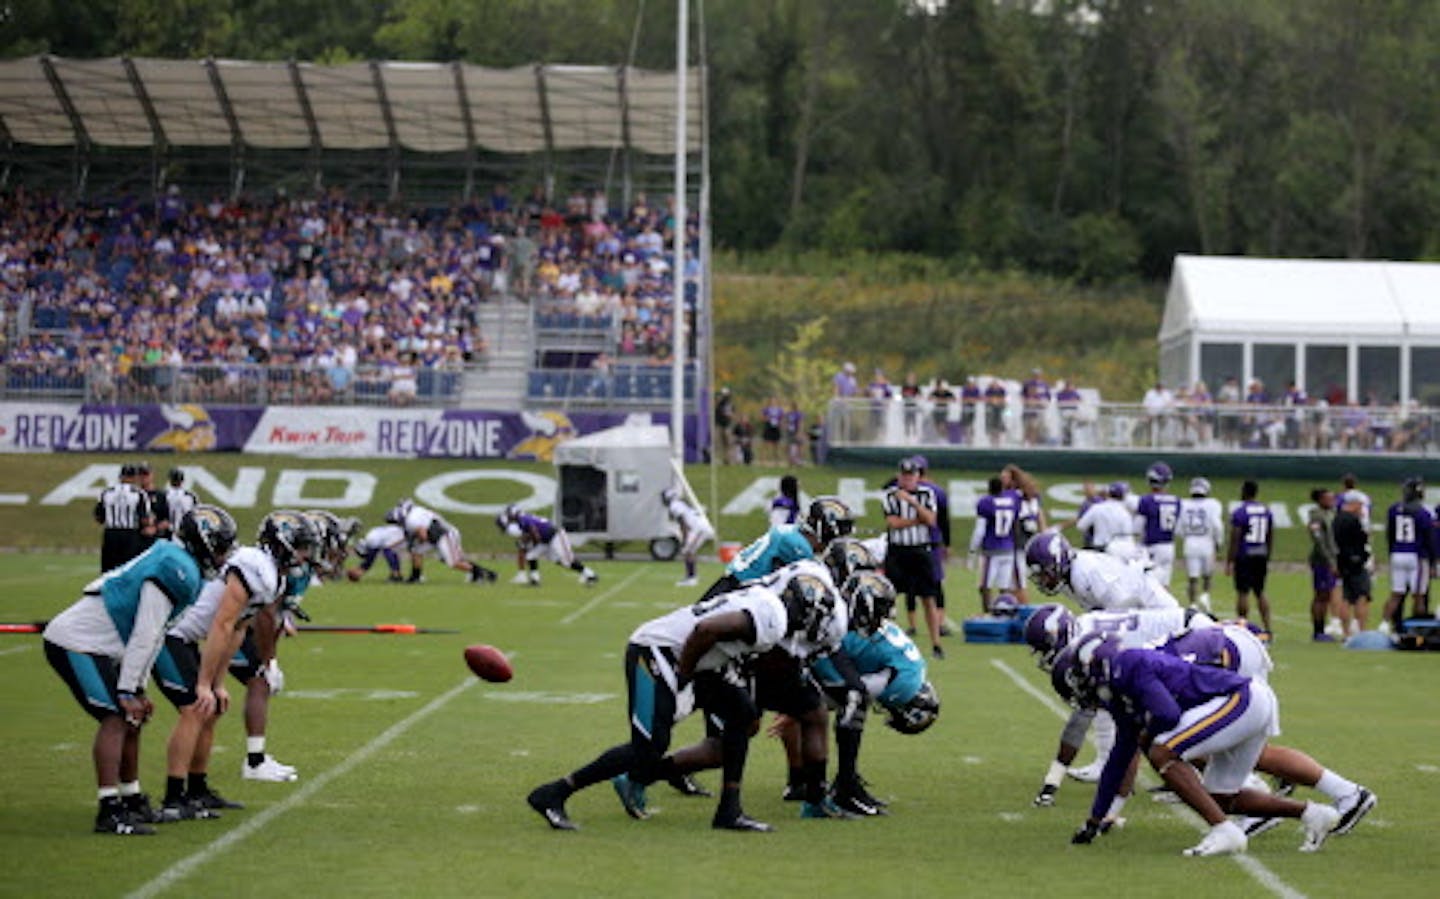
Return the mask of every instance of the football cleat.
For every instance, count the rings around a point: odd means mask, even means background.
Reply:
[[[520,571],[511,579],[510,583],[515,584],[526,584],[530,582],[529,574],[525,571]]]
[[[953,636],[953,630],[948,625],[942,624],[939,627],[938,632],[941,637]]]
[[[752,818],[742,812],[738,812],[732,815],[722,815],[718,813],[712,820],[712,828],[717,829],[750,832],[773,832],[774,828],[769,824]]]
[[[1341,814],[1334,806],[1313,802],[1308,802],[1301,817],[1305,835],[1299,851],[1309,853],[1319,851],[1329,836],[1338,826],[1342,818]]]
[[[218,812],[202,805],[194,799],[188,797],[175,802],[167,802],[162,805],[159,811],[160,821],[164,823],[174,823],[187,820],[218,819],[220,816]]]
[[[244,809],[244,803],[228,800],[212,790],[207,791],[191,797],[191,801],[199,806],[210,810],[227,809]]]
[[[579,583],[586,586],[593,585],[598,582],[598,575],[592,570],[586,568],[581,573],[579,577]]]
[[[857,816],[839,807],[834,800],[827,796],[818,802],[806,801],[802,803],[800,818],[805,819],[852,820]]]
[[[541,582],[541,578],[540,573],[538,571],[530,571],[527,576],[529,585],[534,586],[540,586]]]
[[[841,810],[858,817],[878,816],[888,814],[886,810],[868,803],[852,791],[838,791],[831,796],[834,804]]]
[[[794,802],[803,801],[805,797],[805,791],[803,786],[795,784],[787,784],[782,793],[782,801],[789,802]]]
[[[1041,789],[1034,798],[1033,805],[1037,807],[1054,807],[1056,795],[1058,792],[1058,786],[1047,783],[1043,785]]]
[[[651,816],[647,806],[646,791],[645,786],[635,783],[624,773],[611,779],[611,783],[625,810],[631,817],[642,821]]]
[[[147,824],[158,823],[160,819],[158,811],[153,807],[147,794],[141,793],[122,798],[122,804],[125,810],[131,817],[135,823]]]
[[[270,782],[290,782],[299,779],[295,768],[278,762],[274,757],[267,754],[259,765],[252,766],[246,762],[242,763],[242,779]]]
[[[698,585],[698,579],[695,577],[686,577],[676,582],[674,586],[681,587],[693,587]]]
[[[1248,845],[1248,839],[1237,825],[1228,820],[1212,827],[1199,844],[1184,850],[1183,855],[1193,857],[1200,857],[1233,854],[1245,851]]]
[[[1377,797],[1363,785],[1351,794],[1337,801],[1336,807],[1342,816],[1333,831],[1334,835],[1339,836],[1347,834],[1374,808],[1378,801]]]
[[[564,801],[555,781],[536,788],[527,797],[527,803],[544,818],[552,829],[571,831],[579,830],[578,826],[568,817],[564,808]]]
[[[95,820],[94,832],[101,834],[127,836],[155,835],[155,830],[146,823],[139,821],[122,806],[100,809]]]
[[[1278,817],[1246,817],[1241,820],[1239,825],[1247,837],[1253,837],[1266,832],[1280,825],[1285,819]]]
[[[888,808],[889,803],[875,796],[868,791],[868,782],[860,775],[856,773],[851,783],[843,786],[844,791],[859,798],[866,804],[882,810]]]
[[[932,657],[937,660],[944,660],[946,656],[944,649],[938,645],[932,646]]]
[[[1104,766],[1096,762],[1089,765],[1077,768],[1073,767],[1068,769],[1067,774],[1074,780],[1084,783],[1095,783],[1099,781]]]
[[[702,786],[689,774],[678,774],[668,779],[669,785],[682,795],[693,797],[709,797],[714,795]]]
[[[387,581],[393,583],[402,583],[406,580],[400,572],[396,571],[390,573],[387,578]]]

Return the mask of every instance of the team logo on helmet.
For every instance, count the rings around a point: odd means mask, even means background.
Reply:
[[[213,505],[200,504],[188,511],[181,520],[176,530],[176,538],[195,560],[204,578],[208,580],[217,576],[220,567],[233,549],[237,538],[237,530],[234,520],[225,510]]]
[[[848,606],[851,629],[865,636],[873,635],[892,614],[896,600],[896,592],[892,583],[879,572],[871,570],[858,570],[843,582],[840,594]]]

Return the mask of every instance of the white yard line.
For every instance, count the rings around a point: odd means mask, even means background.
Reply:
[[[2,649],[0,649],[0,656],[12,655],[30,650],[33,646],[29,644],[25,644]]]
[[[415,725],[479,682],[476,677],[467,677],[464,681],[392,726],[339,763],[306,783],[284,800],[262,811],[214,840],[198,851],[172,865],[156,877],[128,895],[133,899],[157,896],[184,879],[221,852],[241,842],[289,811],[303,804],[332,781],[346,774],[407,732]]]
[[[634,581],[648,569],[645,567],[640,567],[626,578],[593,598],[581,607],[560,620],[560,624],[567,625],[572,623],[588,612],[597,607],[606,600],[615,595]]]
[[[1282,899],[1306,899],[1305,894],[1290,886],[1264,864],[1247,854],[1228,856],[1270,893]],[[1070,711],[1053,696],[1039,689],[1002,660],[991,658],[990,663],[1005,675],[1021,690],[1037,700],[1063,721],[1069,719]],[[1177,818],[1190,824],[1202,833],[1206,830],[1204,822],[1182,805],[1167,805],[1168,810]],[[1154,783],[1146,774],[1143,778],[1147,786]]]

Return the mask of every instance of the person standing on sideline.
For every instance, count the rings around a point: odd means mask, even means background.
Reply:
[[[178,526],[179,522],[185,514],[199,504],[198,496],[184,486],[186,476],[181,468],[172,468],[168,474],[168,480],[169,486],[165,493],[166,506],[169,516],[172,533]]]
[[[1428,611],[1428,591],[1433,552],[1434,521],[1429,510],[1424,504],[1424,483],[1420,477],[1410,477],[1403,483],[1401,499],[1388,509],[1386,534],[1390,560],[1391,592],[1386,604],[1380,627],[1382,632],[1400,634],[1403,629],[1405,600],[1408,595],[1413,597],[1414,609],[1417,618]]]
[[[1005,489],[1002,477],[992,477],[988,483],[988,495],[980,498],[976,507],[976,523],[969,546],[970,554],[980,553],[980,571],[977,579],[983,614],[989,614],[993,595],[998,591],[1003,592],[1013,590],[1020,586],[1020,567],[1016,539],[1016,528],[1019,518],[1021,497],[1017,490]]]
[[[763,448],[761,463],[769,465],[782,465],[781,442],[785,412],[784,408],[777,397],[772,396],[761,411],[762,425],[761,435]]]
[[[145,493],[149,501],[153,525],[150,533],[144,536],[142,543],[145,549],[157,540],[168,539],[171,535],[171,518],[166,498],[166,491],[155,489],[153,470],[148,462],[142,461],[136,464],[136,486]]]
[[[1136,529],[1141,533],[1150,568],[1150,575],[1168,589],[1172,576],[1175,554],[1174,539],[1179,517],[1180,500],[1166,489],[1173,478],[1173,472],[1165,462],[1156,462],[1145,472],[1151,492],[1139,498],[1136,505]]]
[[[941,660],[946,656],[941,644],[939,611],[935,601],[936,587],[932,529],[937,523],[937,499],[933,491],[920,483],[920,468],[912,457],[900,461],[897,485],[886,491],[882,506],[887,527],[886,575],[896,587],[896,592],[915,596],[923,606],[934,657]]]
[[[1362,517],[1364,507],[1359,491],[1344,493],[1340,501],[1341,507],[1335,516],[1333,531],[1337,549],[1338,570],[1342,591],[1342,601],[1338,608],[1344,634],[1348,636],[1365,630],[1368,622],[1368,610],[1371,597],[1371,579],[1370,572],[1372,555],[1369,534]]]
[[[138,473],[137,465],[126,463],[120,468],[120,481],[103,490],[93,510],[94,520],[103,527],[100,570],[104,572],[114,569],[140,554],[144,549],[144,539],[147,533],[153,533],[153,517],[148,496],[134,482]]]
[[[1245,620],[1249,613],[1249,596],[1254,594],[1267,638],[1272,634],[1270,604],[1265,588],[1274,535],[1274,523],[1269,507],[1257,500],[1259,487],[1255,481],[1247,480],[1241,486],[1241,502],[1232,513],[1226,567],[1226,575],[1233,575],[1236,591],[1236,616]]]
[[[1210,591],[1217,549],[1224,536],[1221,502],[1210,496],[1211,484],[1205,477],[1192,478],[1190,486],[1190,497],[1180,500],[1180,517],[1179,530],[1184,539],[1183,549],[1187,576],[1188,602],[1210,612]]]
[[[948,497],[945,491],[936,483],[928,479],[928,461],[924,455],[911,456],[920,473],[920,484],[930,489],[936,498],[936,523],[931,528],[932,547],[935,569],[935,602],[941,622],[939,632],[942,637],[951,635],[950,628],[945,623],[945,606],[944,581],[951,538]],[[906,610],[908,634],[914,636],[916,629],[917,596],[906,594]],[[881,488],[888,491],[898,484],[898,478],[892,478]]]
[[[1309,512],[1307,526],[1312,542],[1309,560],[1312,573],[1313,596],[1311,606],[1312,642],[1332,642],[1334,638],[1325,632],[1326,612],[1334,605],[1338,583],[1338,549],[1334,534],[1335,510],[1335,495],[1327,488],[1315,488],[1310,495],[1314,506]]]
[[[685,577],[675,584],[681,587],[697,586],[696,566],[699,547],[707,541],[715,539],[715,529],[704,512],[687,502],[676,488],[665,488],[661,494],[661,501],[671,519],[676,522],[681,532],[681,552],[685,567]]]
[[[788,474],[780,478],[779,493],[771,502],[769,512],[769,518],[771,526],[782,525],[794,525],[800,517],[800,509],[798,479],[793,475]]]
[[[734,423],[735,415],[733,395],[728,387],[722,387],[717,394],[714,409],[715,433],[720,464],[729,464],[733,461],[731,453],[732,447],[731,427]]]

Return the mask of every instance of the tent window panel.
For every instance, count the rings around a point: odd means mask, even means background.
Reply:
[[[1323,398],[1332,405],[1343,405],[1347,402],[1348,348],[1344,346],[1313,346],[1306,347],[1306,388],[1313,399]]]
[[[1393,403],[1398,401],[1399,385],[1400,352],[1398,347],[1388,346],[1361,346],[1359,350],[1359,379],[1360,401],[1368,403]]]
[[[1296,364],[1296,346],[1289,344],[1254,344],[1252,348],[1253,376],[1261,381],[1267,394],[1277,402],[1283,397],[1289,383],[1295,380]]]
[[[1440,406],[1440,347],[1412,347],[1411,352],[1411,397],[1428,406]]]
[[[1201,347],[1201,370],[1200,375],[1213,394],[1217,392],[1221,384],[1228,378],[1241,378],[1243,370],[1243,345],[1238,343],[1204,343]]]

